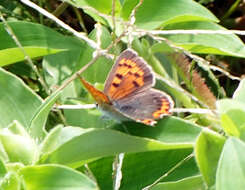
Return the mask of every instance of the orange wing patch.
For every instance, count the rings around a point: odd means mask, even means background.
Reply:
[[[146,125],[154,126],[156,123],[156,121],[152,119],[143,119],[141,120],[137,120],[137,121],[145,124]]]
[[[84,86],[90,93],[98,104],[104,104],[102,103],[110,104],[110,101],[108,97],[102,92],[98,90],[93,86],[85,80],[79,75],[77,76],[79,77],[81,82],[82,82]]]
[[[169,111],[170,107],[170,103],[167,99],[163,98],[161,99],[162,103],[161,107],[152,114],[152,115],[155,119],[162,118],[160,117],[164,115],[168,115],[170,114]]]
[[[123,97],[124,97],[132,92],[136,89],[144,85],[144,72],[142,68],[141,68],[134,62],[132,60],[123,58],[119,63],[116,72],[115,76],[112,81],[111,85],[108,92],[109,97],[113,99],[119,99]]]

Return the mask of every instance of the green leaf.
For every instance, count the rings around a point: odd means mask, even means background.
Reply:
[[[241,131],[244,131],[245,127],[244,122],[245,124],[245,112],[242,110],[237,109],[233,109],[226,112],[226,114],[223,114],[221,117],[221,122],[222,126],[227,134],[230,135],[238,137],[242,136]]]
[[[229,135],[238,137],[245,138],[245,124],[244,126],[245,118],[245,104],[242,102],[236,100],[230,99],[224,99],[217,101],[217,108],[221,118],[221,125],[225,132]]]
[[[0,189],[3,190],[20,190],[21,188],[21,182],[17,174],[13,172],[8,172],[2,179],[1,177],[0,184]]]
[[[56,91],[47,98],[39,107],[36,111],[35,114],[32,119],[31,122],[29,130],[32,137],[34,138],[38,138],[39,140],[44,137],[45,133],[45,126],[47,119],[49,113],[52,108],[52,107],[59,96],[61,92],[62,91]]]
[[[5,130],[1,130],[3,131],[0,131],[0,140],[4,148],[4,151],[7,153],[9,161],[12,162],[20,162],[26,165],[34,163],[37,159],[38,156],[37,147],[33,139],[30,138],[30,137],[13,134],[9,131]]]
[[[245,79],[244,79],[240,81],[239,85],[233,95],[233,99],[239,101],[243,102],[244,104],[245,102]]]
[[[152,188],[150,189],[155,190],[180,190],[178,189],[185,190],[204,190],[206,189],[202,179],[202,176],[194,176],[192,177],[186,178],[178,181],[172,182],[170,182],[160,183],[156,185]]]
[[[103,157],[114,155],[123,152],[129,153],[138,152],[159,150],[163,150],[183,148],[188,148],[192,147],[192,143],[165,143],[158,141],[150,139],[144,138],[140,138],[135,136],[131,136],[114,130],[104,129],[85,129],[87,130],[80,129],[81,133],[63,144],[51,153],[44,156],[41,161],[43,163],[57,163],[69,165],[75,167],[79,166],[85,162],[87,162],[93,159],[97,159]]]
[[[231,138],[227,140],[225,144],[219,161],[216,178],[216,190],[230,190],[235,188],[237,190],[243,190],[245,187],[245,151],[244,153],[245,146],[244,142],[240,141],[240,140],[235,138]]]
[[[218,20],[210,11],[194,1],[190,0],[174,0],[168,1],[162,0],[164,1],[154,0],[144,0],[141,6],[137,9],[136,14],[136,20],[135,24],[140,28],[147,29],[155,29],[161,26],[164,26],[171,23],[188,21],[203,20],[207,20],[217,22]],[[125,1],[122,10],[122,14],[123,18],[128,18],[131,13],[133,6],[135,6],[135,1],[127,0],[129,1]]]
[[[197,162],[204,179],[206,183],[209,187],[215,184],[215,179],[217,167],[220,156],[223,146],[225,142],[225,138],[218,134],[213,132],[210,130],[203,130],[201,134],[199,136],[196,143],[195,150],[196,160]]]
[[[193,148],[188,148],[186,149],[176,149],[160,151],[156,151],[146,152],[131,154],[126,154],[123,161],[122,172],[121,190],[125,190],[142,189],[147,186],[153,183],[158,179],[166,174],[175,166],[193,152]],[[170,175],[168,179],[169,180],[173,180],[173,178],[182,178],[183,176],[187,176],[192,175],[190,170],[197,172],[195,175],[199,173],[195,163],[192,159],[192,165],[187,165],[190,167],[184,170],[180,171],[174,170]],[[180,167],[184,166],[187,162],[183,162]],[[164,178],[163,178],[162,180],[168,180]]]
[[[217,110],[220,115],[221,115],[229,111],[230,110],[241,110],[245,111],[245,103],[243,103],[243,102],[232,99],[220,99],[222,100],[218,100],[216,104],[217,104]]]
[[[21,61],[25,60],[25,56],[20,48],[7,48],[9,49],[0,50],[0,62],[1,60],[0,66],[4,66]],[[51,54],[54,54],[62,51],[63,50],[55,49],[50,49],[39,47],[32,47],[28,46],[30,47],[23,47],[23,49],[27,55],[31,58],[35,58]]]
[[[111,14],[112,6],[112,2],[107,0],[74,0],[63,0],[67,2],[68,2],[77,7],[81,8],[86,7],[88,6],[93,8],[102,13],[109,14]],[[118,0],[115,0],[115,12],[118,12],[120,8],[120,4]]]
[[[0,68],[0,98],[1,96],[0,105],[0,116],[1,114],[0,127],[2,128],[6,127],[15,120],[17,120],[27,129],[30,125],[31,120],[33,116],[33,115],[41,104],[42,100],[42,99],[33,92],[28,86],[24,84],[25,83],[12,74]]]
[[[88,163],[88,166],[96,180],[98,185],[101,190],[113,189],[113,176],[112,178],[113,172],[113,163],[115,159],[111,156],[112,157],[107,157],[99,159],[95,161]]]
[[[42,165],[40,166],[29,166],[24,168],[20,170],[20,174],[21,174],[24,180],[26,188],[29,190],[75,190],[73,189],[80,190],[98,190],[97,186],[96,185],[93,181],[83,174],[76,171],[70,168],[62,166],[56,165]]]
[[[170,117],[164,118],[159,121],[155,127],[151,127],[143,125],[144,124],[134,123],[136,122],[124,123],[127,127],[128,132],[132,135],[133,135],[155,139],[165,143],[183,143],[183,144],[187,143],[194,144],[201,130],[200,126],[177,117],[172,116]],[[122,128],[121,124],[118,126]]]
[[[79,126],[83,128],[101,128],[108,127],[109,124],[114,122],[109,120],[103,119],[102,113],[99,110],[95,109],[79,109],[81,110],[75,109],[66,109],[68,110],[64,110],[64,112],[66,119],[68,125],[73,126]]]
[[[5,165],[2,159],[0,159],[0,178],[4,177],[7,173],[7,170]]]
[[[232,34],[227,35],[217,34],[180,34],[176,35],[165,35],[165,37],[173,42],[177,45],[182,47],[191,52],[196,53],[204,53],[224,55],[241,57],[245,57],[245,48],[244,44],[236,35]],[[193,21],[191,22],[186,22],[171,24],[165,27],[166,30],[179,30],[177,29],[186,30],[190,30],[194,29],[203,30],[227,30],[216,23],[201,21]]]
[[[43,25],[29,22],[17,21],[13,22],[8,22],[9,25],[20,42],[23,47],[43,47],[51,50],[52,49],[59,49],[63,50],[66,49],[70,50],[71,46],[77,44],[77,47],[79,47],[80,42],[75,42],[75,39],[70,37],[66,37],[51,29]],[[3,23],[0,23],[0,39],[1,43],[0,46],[0,50],[12,48],[16,48],[17,46],[16,44],[10,35],[6,31]]]

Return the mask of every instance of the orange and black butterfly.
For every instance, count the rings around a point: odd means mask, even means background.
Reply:
[[[135,51],[131,49],[127,49],[120,54],[110,72],[105,84],[104,92],[98,90],[82,78],[80,78],[85,87],[89,91],[96,101],[98,105],[106,114],[111,116],[119,121],[128,120],[133,120],[149,125],[153,126],[156,122],[156,120],[161,118],[166,115],[170,115],[174,104],[170,96],[163,92],[152,88],[155,83],[155,77],[150,66],[146,62],[143,58],[138,56],[138,55]]]

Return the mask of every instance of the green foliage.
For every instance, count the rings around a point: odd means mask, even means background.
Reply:
[[[178,114],[161,119],[154,128],[133,122],[118,123],[103,120],[98,110],[70,110],[58,111],[53,108],[59,104],[74,104],[79,101],[70,98],[81,98],[80,103],[85,104],[93,102],[78,80],[73,80],[68,84],[67,80],[75,73],[92,60],[96,51],[88,43],[66,33],[57,32],[55,26],[39,16],[14,1],[8,4],[6,1],[0,2],[0,17],[3,13],[7,21],[0,23],[0,166],[0,189],[9,190],[74,190],[106,190],[115,189],[116,183],[120,184],[119,190],[139,190],[147,187],[154,190],[206,190],[229,190],[234,189],[241,190],[245,188],[244,176],[245,168],[245,79],[241,80],[232,98],[227,97],[215,101],[216,106],[213,110],[202,99],[204,95],[199,93],[199,97],[194,98],[189,95],[198,89],[190,76],[198,65],[207,75],[208,80],[212,82],[217,100],[230,89],[223,89],[210,68],[201,61],[194,65],[195,59],[188,65],[190,69],[185,71],[184,61],[174,65],[171,55],[175,53],[185,53],[212,54],[245,58],[245,45],[236,35],[212,34],[165,34],[140,36],[141,32],[151,34],[152,30],[159,31],[194,29],[203,30],[227,30],[216,22],[220,21],[207,9],[197,2],[190,0],[144,0],[135,13],[135,24],[132,29],[128,25],[134,9],[140,0],[115,0],[114,11],[111,0],[67,0],[73,7],[80,8],[97,22],[97,26],[88,35],[88,39],[98,42],[103,50],[114,44],[108,53],[118,55],[127,45],[129,37],[133,35],[132,47],[148,62],[159,76],[156,87],[169,93],[174,99],[177,107],[198,108],[206,108],[214,114]],[[100,57],[87,69],[82,74],[88,81],[98,86],[102,86],[114,61],[105,57]],[[40,75],[34,76],[36,71],[26,71],[26,54],[32,58]],[[115,41],[125,30],[130,32],[116,43]],[[183,81],[187,83],[188,93],[181,86]],[[45,90],[40,76],[51,92]],[[205,81],[203,89],[208,89],[209,83]],[[120,164],[120,153],[125,153]],[[19,17],[30,22],[21,21]],[[177,68],[181,63],[184,67]],[[111,19],[113,13],[116,19]],[[15,38],[21,44],[16,44]],[[37,20],[42,21],[38,25]],[[63,85],[64,89],[58,87]],[[161,78],[166,78],[167,82]]]

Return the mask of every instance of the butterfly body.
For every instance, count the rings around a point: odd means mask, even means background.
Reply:
[[[128,49],[120,54],[112,68],[108,77],[106,81],[104,90],[103,92],[98,90],[82,78],[80,79],[84,85],[96,101],[99,107],[105,114],[113,117],[118,121],[133,120],[149,125],[153,126],[156,122],[155,120],[159,119],[165,115],[170,115],[174,104],[170,96],[163,92],[152,88],[155,83],[155,78],[151,68],[143,59],[144,58],[139,57],[135,51],[130,49]]]

